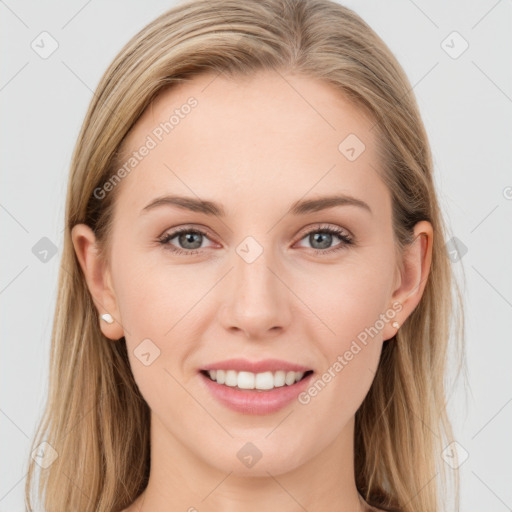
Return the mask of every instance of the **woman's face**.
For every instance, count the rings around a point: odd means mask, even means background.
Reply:
[[[121,182],[108,184],[95,194],[108,194],[118,186],[106,293],[100,299],[117,321],[113,326],[102,325],[105,333],[125,335],[131,367],[139,389],[151,409],[153,443],[175,455],[179,452],[219,470],[257,476],[283,473],[317,458],[328,449],[350,450],[354,415],[372,384],[384,340],[396,334],[392,322],[406,320],[393,241],[390,194],[378,174],[381,167],[371,120],[328,85],[309,78],[261,72],[249,79],[202,75],[161,94],[145,112],[126,139]],[[255,372],[229,372],[229,385],[212,382],[201,370],[217,365],[217,369]],[[281,381],[294,364],[313,372],[292,387]],[[319,198],[344,196],[358,201],[316,203]],[[221,362],[232,359],[263,363],[260,368]],[[237,389],[255,384],[278,387],[265,391]],[[180,197],[179,201],[164,200],[166,196]],[[266,359],[280,360],[272,366]]]

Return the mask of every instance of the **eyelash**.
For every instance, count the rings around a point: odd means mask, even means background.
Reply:
[[[316,255],[329,255],[345,249],[349,246],[354,244],[353,238],[345,234],[345,230],[328,226],[321,226],[307,232],[298,240],[300,241],[313,233],[331,234],[336,236],[343,242],[331,248],[323,250],[319,249],[313,249]],[[198,233],[204,236],[208,237],[208,233],[198,228],[182,227],[184,228],[178,228],[170,233],[165,234],[157,240],[166,249],[177,255],[192,256],[200,252],[201,249],[186,250],[169,244],[170,240],[174,239],[178,235],[184,233]]]

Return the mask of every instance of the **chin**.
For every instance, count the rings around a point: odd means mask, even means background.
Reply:
[[[232,440],[221,452],[209,454],[207,462],[222,472],[242,477],[268,477],[269,473],[274,476],[290,472],[303,464],[310,458],[314,456],[314,447],[307,448],[304,443],[289,437],[293,434],[289,434],[274,439],[261,437],[257,438],[247,436]],[[287,445],[286,438],[293,441]]]

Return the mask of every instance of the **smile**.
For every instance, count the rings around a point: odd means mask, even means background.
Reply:
[[[300,381],[312,373],[312,370],[303,372],[279,370],[274,372],[269,371],[257,373],[245,371],[215,369],[210,371],[203,370],[202,373],[210,379],[218,384],[234,388],[240,390],[247,390],[266,391],[285,386],[291,386]]]

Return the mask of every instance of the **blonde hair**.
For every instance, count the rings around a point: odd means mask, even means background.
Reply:
[[[392,194],[393,224],[398,256],[410,242],[414,224],[424,219],[433,225],[434,236],[431,268],[421,301],[393,338],[385,342],[375,380],[356,415],[355,472],[357,489],[368,503],[381,509],[408,512],[431,512],[438,509],[441,495],[436,475],[447,481],[441,451],[453,438],[446,408],[446,385],[444,381],[453,311],[452,285],[456,291],[458,308],[456,338],[461,356],[464,327],[461,297],[445,247],[446,229],[436,195],[430,146],[410,84],[395,57],[375,32],[354,11],[328,0],[199,0],[178,5],[148,24],[125,45],[102,77],[90,105],[73,154],[67,192],[64,243],[52,337],[48,401],[31,448],[47,441],[59,455],[36,479],[36,463],[30,458],[25,493],[26,503],[31,510],[31,487],[37,481],[38,499],[48,511],[113,512],[129,506],[147,485],[150,466],[149,408],[140,393],[130,369],[124,337],[114,342],[104,337],[99,326],[97,312],[73,248],[70,232],[73,226],[83,222],[93,228],[106,259],[116,188],[100,201],[92,192],[110,179],[118,167],[122,141],[152,100],[166,88],[206,71],[238,77],[251,75],[259,70],[282,70],[328,82],[355,104],[371,114],[382,149],[382,177]],[[454,471],[456,506],[449,509],[458,509],[458,476]]]

